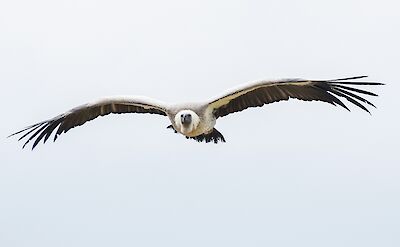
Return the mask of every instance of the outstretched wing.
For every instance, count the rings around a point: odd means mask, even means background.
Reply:
[[[111,113],[121,114],[122,113],[144,113],[157,114],[166,116],[166,107],[165,103],[141,96],[118,96],[114,97],[109,97],[76,107],[51,119],[29,126],[22,130],[12,134],[8,137],[19,134],[23,134],[18,140],[27,139],[23,146],[23,149],[31,140],[36,139],[31,149],[34,149],[39,142],[44,138],[44,144],[56,128],[58,128],[54,136],[54,142],[59,135],[66,132],[75,127],[80,126],[89,121],[101,116],[107,115]]]
[[[366,85],[383,85],[383,83],[359,81],[352,81],[364,78],[368,76],[358,76],[354,77],[329,80],[316,80],[290,79],[267,81],[261,81],[245,85],[229,91],[221,96],[213,99],[208,103],[210,108],[212,109],[216,118],[225,116],[232,113],[241,111],[251,107],[260,107],[266,104],[272,103],[293,98],[308,101],[323,101],[335,105],[339,105],[349,110],[347,107],[338,97],[344,98],[353,104],[368,112],[370,111],[363,105],[363,103],[376,107],[369,101],[359,95],[363,95],[378,96],[374,93],[356,88],[353,86]]]

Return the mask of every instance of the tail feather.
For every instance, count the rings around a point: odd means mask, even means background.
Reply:
[[[214,128],[213,131],[207,134],[203,134],[195,137],[185,137],[188,139],[193,139],[197,141],[197,142],[201,142],[205,141],[207,143],[212,142],[216,144],[219,142],[226,142],[224,137],[223,136],[219,131]]]
[[[190,137],[186,136],[187,139],[192,139],[197,141],[198,142],[204,142],[208,143],[212,142],[215,143],[222,142],[226,142],[224,137],[219,131],[214,128],[213,129],[210,133],[206,134],[202,134],[198,136],[192,137]],[[171,129],[176,133],[178,133],[171,124],[166,128]]]

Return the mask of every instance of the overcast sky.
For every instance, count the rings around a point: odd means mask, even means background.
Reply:
[[[0,246],[62,246],[333,246],[400,246],[400,210],[399,105],[397,93],[400,89],[399,79],[400,43],[398,1],[341,0],[333,1],[231,1],[98,1],[90,0],[46,1],[13,0],[0,2],[0,102],[2,106],[0,140]],[[171,102],[206,99],[238,84],[261,79],[300,77],[310,79],[326,79],[368,74],[370,80],[388,83],[383,87],[366,87],[381,96],[369,99],[376,104],[377,109],[371,109],[372,116],[351,106],[351,112],[325,103],[292,101],[277,103],[231,115],[219,120],[216,127],[225,137],[228,143],[215,145],[195,142],[166,129],[169,124],[167,118],[151,115],[121,115],[99,118],[61,136],[57,142],[39,146],[35,151],[21,150],[22,143],[5,136],[28,125],[50,118],[71,108],[103,96],[125,94],[144,95]]]

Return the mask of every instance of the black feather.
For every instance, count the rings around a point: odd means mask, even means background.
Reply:
[[[344,94],[340,92],[335,89],[333,89],[332,92],[333,92],[339,96],[346,98],[348,101],[354,104],[367,112],[371,114],[367,108],[365,107],[360,103],[354,99],[349,96]]]
[[[356,99],[366,103],[376,108],[376,106],[369,101],[355,94],[339,88],[336,88],[334,89],[345,94]]]
[[[374,96],[378,96],[377,94],[367,91],[351,87],[349,87],[341,85],[334,85],[334,87],[336,87],[352,91],[368,95]]]

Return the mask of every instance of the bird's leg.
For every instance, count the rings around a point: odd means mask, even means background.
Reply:
[[[167,129],[171,129],[176,133],[178,133],[174,128],[172,125],[167,126]]]

